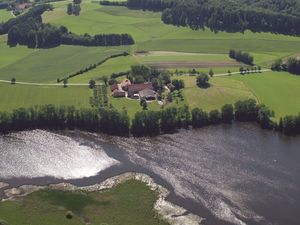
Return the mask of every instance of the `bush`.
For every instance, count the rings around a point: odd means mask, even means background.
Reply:
[[[68,219],[72,219],[74,215],[73,214],[71,211],[68,211],[66,214],[66,218]]]
[[[197,76],[196,81],[197,85],[200,87],[205,88],[209,86],[208,80],[209,82],[209,76],[205,73],[202,72]]]

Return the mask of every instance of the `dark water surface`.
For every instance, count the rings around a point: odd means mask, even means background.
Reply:
[[[205,224],[212,225],[233,224],[300,225],[300,199],[300,137],[286,137],[273,132],[262,130],[254,125],[244,124],[235,124],[226,126],[213,126],[197,130],[183,130],[175,134],[164,135],[153,138],[124,138],[90,134],[79,132],[68,132],[61,134],[40,131],[22,132],[6,136],[0,138],[0,180],[9,183],[11,187],[27,184],[45,184],[66,181],[79,185],[89,185],[124,172],[134,171],[148,174],[171,191],[169,200],[186,208],[190,211],[206,218]]]

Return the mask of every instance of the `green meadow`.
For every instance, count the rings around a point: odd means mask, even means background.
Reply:
[[[0,84],[0,94],[1,98],[0,103],[0,111],[10,111],[17,108],[22,107],[30,107],[34,105],[43,105],[47,104],[62,105],[73,105],[78,108],[85,107],[90,107],[89,98],[92,94],[88,86],[71,86],[64,88],[61,86],[36,86],[18,85],[4,84]]]
[[[160,219],[153,209],[153,206],[158,197],[157,193],[152,191],[144,184],[140,182],[131,180],[117,186],[109,190],[100,192],[93,192],[89,193],[76,191],[70,192],[51,190],[41,190],[33,193],[17,201],[10,201],[0,202],[0,220],[10,225],[42,225],[56,225],[60,224],[69,225],[100,224],[111,224],[134,225],[148,224],[155,225],[167,225],[168,223]],[[66,218],[67,212],[72,212],[73,218]]]
[[[10,11],[8,11],[5,9],[0,9],[0,22],[4,22],[8,20],[13,17],[13,16]]]

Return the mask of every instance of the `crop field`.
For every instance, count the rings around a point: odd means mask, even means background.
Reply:
[[[153,210],[153,206],[158,197],[156,192],[151,191],[145,184],[137,181],[128,181],[125,183],[121,184],[114,188],[103,192],[94,192],[90,193],[80,192],[67,192],[55,190],[40,190],[29,195],[18,201],[10,201],[0,202],[0,218],[11,225],[29,224],[34,225],[56,225],[60,224],[71,225],[98,224],[111,224],[134,225],[148,224],[155,225],[168,225],[165,221],[160,220]],[[72,218],[66,218],[67,212],[71,212]]]
[[[90,95],[91,97],[91,90],[86,86],[72,86],[66,88],[53,86],[35,86],[3,84],[0,84],[0,94],[1,98],[0,105],[0,111],[10,111],[17,108],[22,107],[30,107],[36,105],[54,104],[55,105],[73,105],[78,108],[85,107],[90,107],[89,100]]]
[[[9,80],[14,77],[17,81],[38,82],[56,82],[57,78],[62,78],[70,74],[78,71],[90,65],[98,62],[111,55],[124,52],[128,48],[124,47],[117,47],[113,48],[97,47],[67,46],[60,46],[55,48],[34,50],[18,46],[14,48],[9,48],[3,42],[0,48],[8,54],[1,54],[1,58],[3,58],[3,62],[0,63],[0,79]]]

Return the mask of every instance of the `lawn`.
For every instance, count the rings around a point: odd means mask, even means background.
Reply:
[[[78,108],[83,107],[90,107],[89,100],[90,95],[91,97],[91,92],[88,87],[76,86],[64,88],[63,87],[47,86],[43,87],[39,86],[15,85],[7,84],[0,84],[0,94],[1,98],[0,105],[0,111],[10,111],[17,108],[22,107],[29,107],[35,105],[43,105],[47,104],[62,105],[73,105]]]
[[[7,11],[6,9],[0,9],[0,23],[2,22],[6,22],[8,20],[13,17],[13,14],[12,16],[11,11]]]
[[[270,109],[274,110],[276,119],[286,115],[297,115],[300,111],[300,102],[299,98],[300,90],[300,76],[292,75],[287,73],[281,72],[267,72],[269,73],[258,74],[254,74],[242,76],[240,75],[232,76],[232,79],[243,82],[257,97],[260,103],[267,105]]]
[[[156,192],[151,191],[146,185],[138,181],[131,180],[117,186],[110,190],[99,192],[93,192],[89,193],[81,192],[69,192],[49,190],[42,190],[31,194],[18,201],[10,201],[0,202],[0,220],[6,221],[10,225],[56,225],[60,224],[69,225],[100,224],[106,224],[115,225],[119,224],[126,225],[167,225],[167,223],[158,218],[156,214],[153,210],[153,206],[158,197]],[[71,219],[66,219],[66,213],[71,210],[75,216]]]
[[[56,82],[57,78],[62,78],[81,69],[85,68],[90,65],[98,62],[111,55],[123,52],[129,48],[125,47],[115,47],[111,48],[105,47],[93,47],[71,46],[66,46],[62,45],[56,48],[32,50],[23,46],[19,46],[12,48],[7,47],[5,43],[1,43],[0,48],[6,54],[1,54],[2,62],[0,62],[0,79],[9,80],[14,76],[18,81],[35,82],[43,82],[50,83]]]
[[[209,111],[215,109],[220,109],[223,105],[228,104],[233,104],[239,100],[244,100],[250,98],[255,98],[252,92],[247,88],[242,81],[231,79],[226,78],[228,77],[215,77],[211,78],[209,82],[211,86],[205,89],[199,88],[196,84],[196,76],[179,76],[175,78],[184,80],[185,84],[185,87],[183,91],[185,100],[191,109],[197,107],[201,108],[204,110]]]

